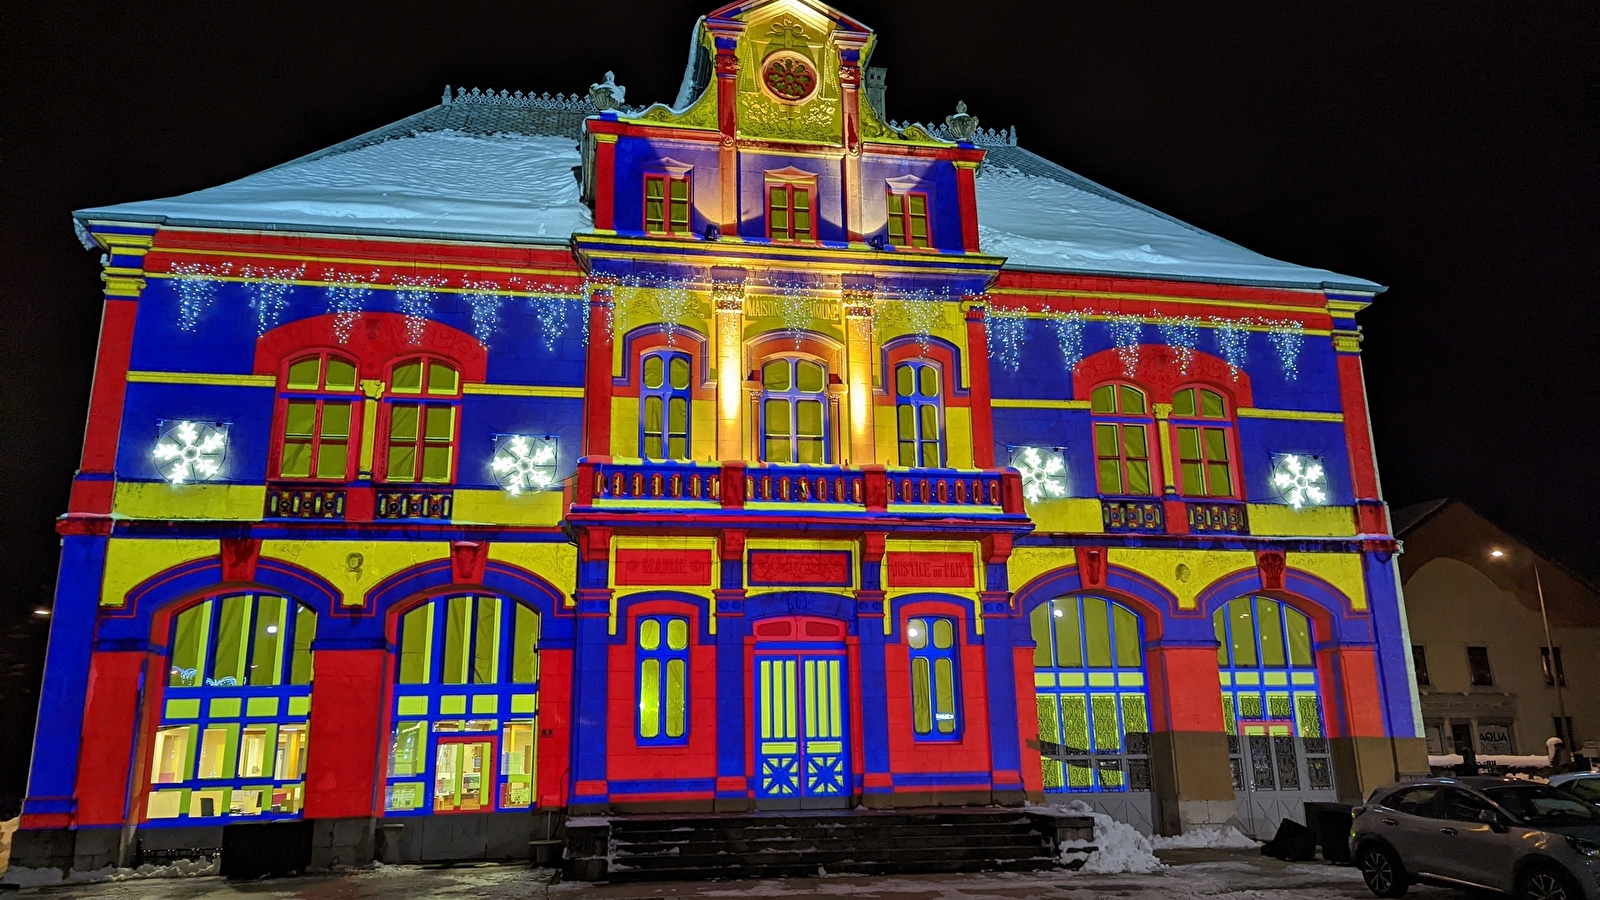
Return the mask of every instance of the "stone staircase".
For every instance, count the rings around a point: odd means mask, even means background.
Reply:
[[[567,824],[569,875],[577,880],[642,881],[729,878],[803,877],[824,874],[886,874],[1040,870],[1058,866],[1059,843],[1070,839],[1093,840],[1092,819],[1046,812],[996,809],[914,809],[885,811],[760,813],[571,819]]]

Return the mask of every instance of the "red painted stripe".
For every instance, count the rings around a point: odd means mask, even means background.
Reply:
[[[390,654],[381,649],[358,650],[322,650],[317,653],[315,690],[310,719],[304,816],[308,819],[373,816],[378,801],[379,777],[388,740],[388,694]]]
[[[140,678],[147,654],[137,651],[95,652],[91,657],[88,692],[85,701],[82,743],[78,763],[76,825],[119,825],[124,823],[137,721],[140,709]],[[159,674],[162,670],[159,662],[153,669]]]

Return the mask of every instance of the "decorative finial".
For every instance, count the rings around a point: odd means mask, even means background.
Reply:
[[[956,111],[954,115],[946,117],[945,122],[946,127],[950,133],[958,142],[969,143],[978,130],[979,122],[978,118],[968,114],[966,104],[959,100],[956,105]]]
[[[625,95],[625,88],[616,84],[613,71],[606,71],[604,80],[600,83],[591,85],[589,93],[589,100],[600,111],[616,110],[622,107]]]

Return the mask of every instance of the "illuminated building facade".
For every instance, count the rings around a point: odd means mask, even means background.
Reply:
[[[417,116],[257,175],[190,195],[76,212],[83,241],[104,254],[106,306],[84,453],[68,513],[36,750],[16,858],[98,867],[144,846],[215,847],[228,825],[311,822],[317,862],[519,856],[556,814],[1028,803],[1075,796],[1151,832],[1233,820],[1262,832],[1309,800],[1357,797],[1400,772],[1425,772],[1389,527],[1374,468],[1355,320],[1380,285],[1268,259],[1172,219],[1042,160],[961,110],[940,126],[896,125],[883,114],[882,72],[864,68],[876,37],[856,20],[808,0],[768,0],[718,9],[698,22],[684,87],[675,104],[629,107],[610,77],[583,98],[458,91]]]

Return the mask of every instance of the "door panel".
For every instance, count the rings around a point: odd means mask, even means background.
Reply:
[[[849,742],[844,713],[843,659],[840,654],[802,653],[760,656],[756,659],[756,723],[757,799],[766,808],[840,808],[848,806],[850,791],[848,764]]]
[[[441,740],[437,745],[435,761],[435,780],[433,812],[440,813],[493,811],[494,806],[492,795],[494,750],[492,741],[481,740]]]

